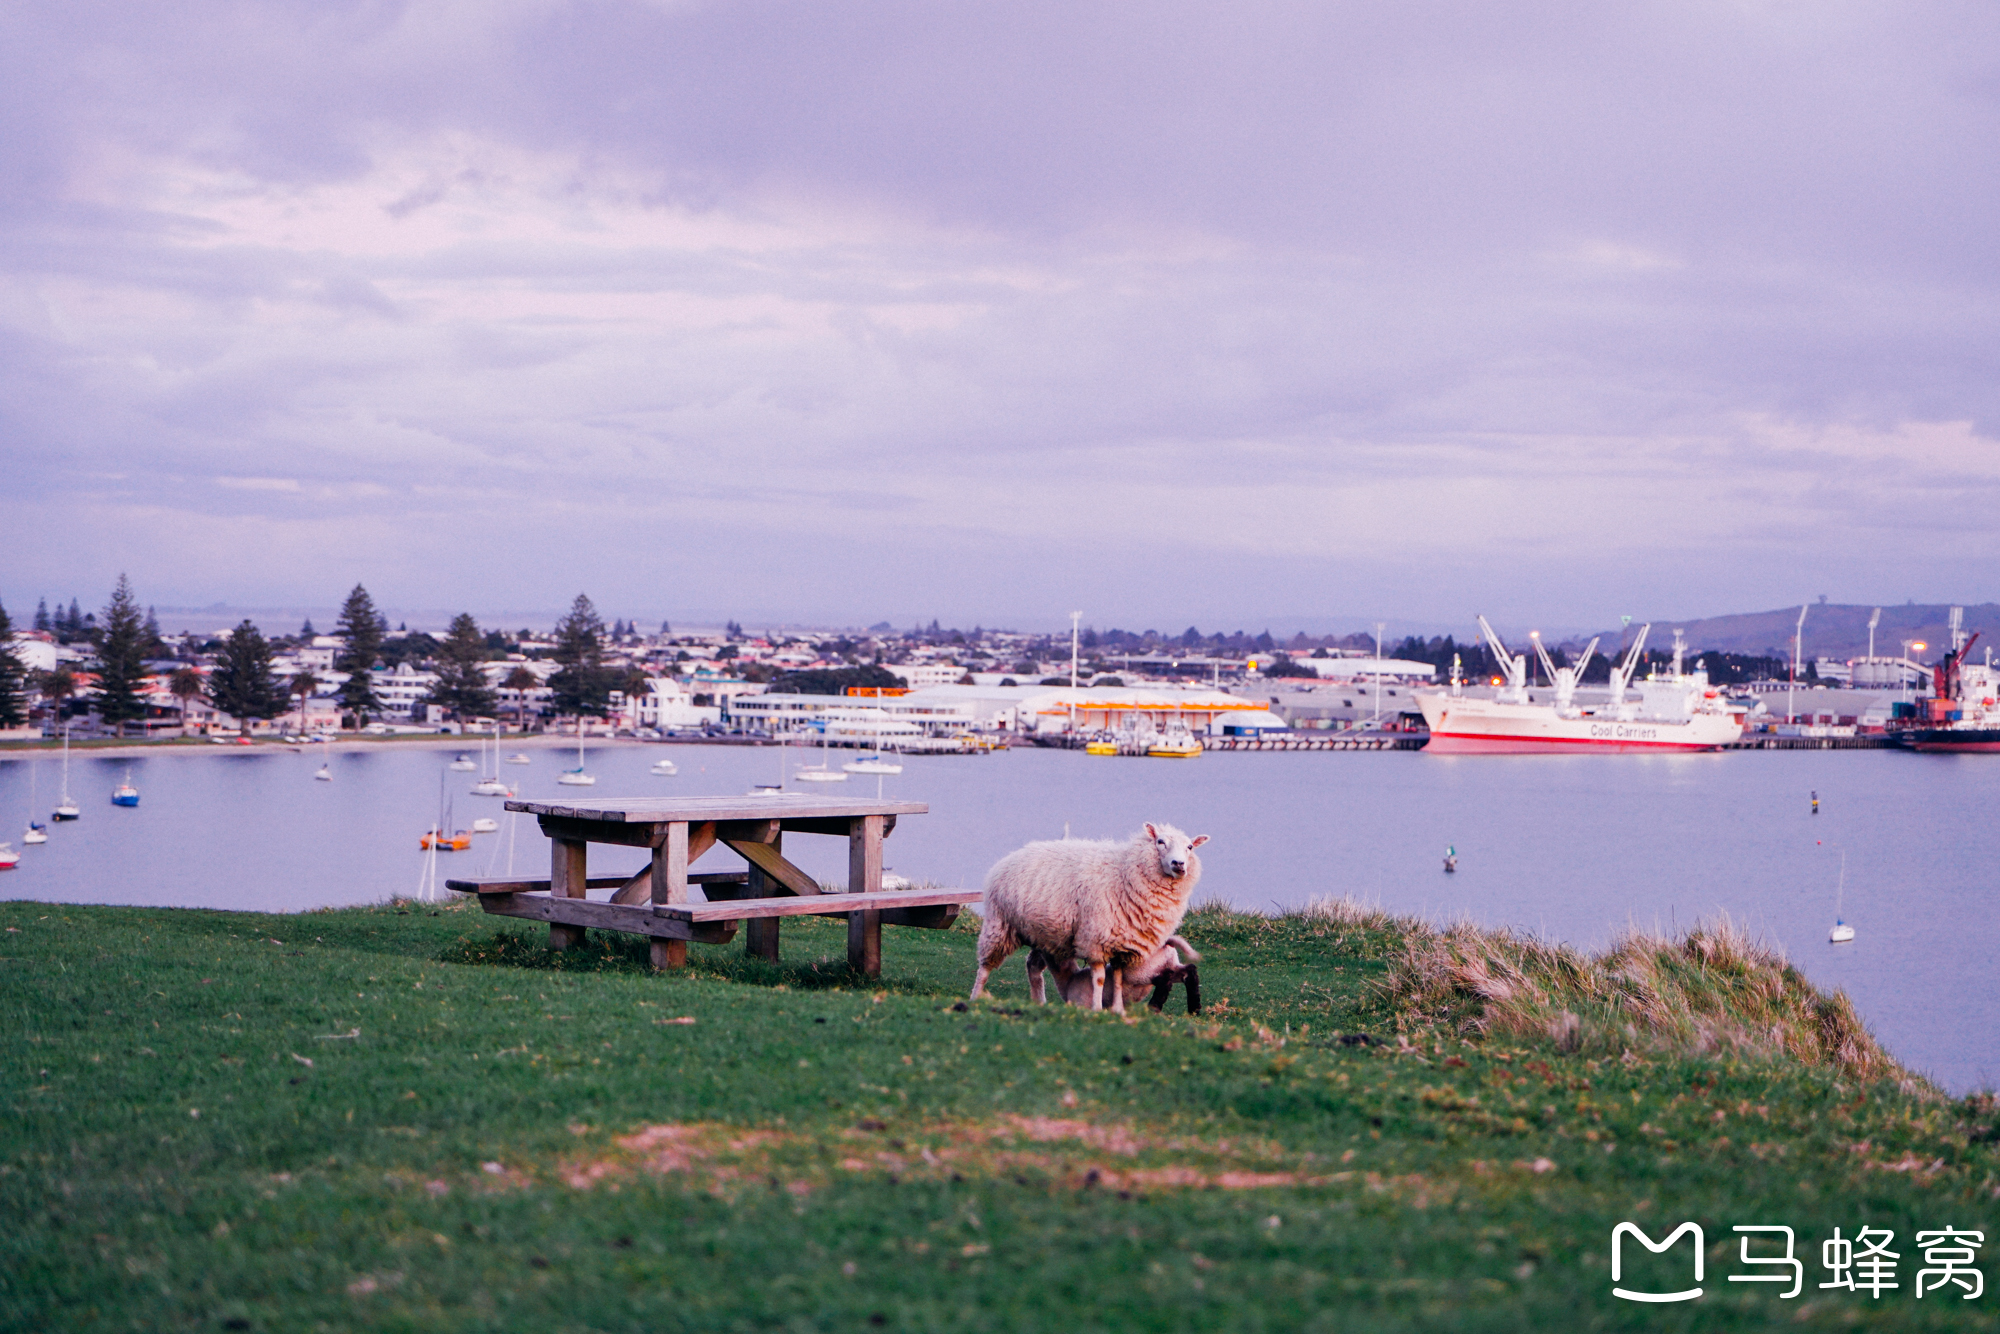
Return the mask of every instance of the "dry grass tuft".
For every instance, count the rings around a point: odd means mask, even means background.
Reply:
[[[1637,1050],[1696,1057],[1729,1053],[1766,1057],[1780,1055],[1863,1079],[1908,1078],[1866,1030],[1844,993],[1823,994],[1777,954],[1726,917],[1698,924],[1676,940],[1641,931],[1627,934],[1601,954],[1587,956],[1569,947],[1461,923],[1441,929],[1410,922],[1399,923],[1404,936],[1382,985],[1387,1000],[1401,1007],[1455,1023],[1466,1033],[1545,1037],[1565,1051],[1610,1054]],[[1352,906],[1334,904],[1327,913],[1352,912]]]

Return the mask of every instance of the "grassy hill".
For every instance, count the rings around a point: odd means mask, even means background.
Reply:
[[[991,1002],[959,1003],[971,972],[971,932],[890,931],[879,985],[849,976],[838,923],[788,921],[784,966],[745,961],[739,947],[695,947],[684,974],[649,974],[639,944],[614,936],[554,957],[518,922],[405,904],[287,916],[1,904],[0,1330],[1457,1330],[1821,1328],[1991,1329],[1993,1296],[1913,1295],[1919,1228],[1996,1228],[2000,1127],[1991,1098],[1949,1100],[1894,1066],[1845,1006],[1726,929],[1627,943],[1599,958],[1470,929],[1438,930],[1337,905],[1278,919],[1204,911],[1186,929],[1202,948],[1207,1014],[1117,1017],[1027,1005],[1017,962]],[[1611,1296],[1609,1235],[1628,1218],[1657,1236],[1692,1219],[1709,1242],[1704,1296],[1683,1306],[1640,1306]],[[1864,1225],[1895,1230],[1903,1285],[1880,1296],[1821,1290],[1820,1242]],[[1736,1283],[1736,1223],[1795,1227],[1807,1288],[1789,1301],[1771,1284]],[[1686,1243],[1672,1260],[1627,1250],[1627,1287],[1685,1287]]]

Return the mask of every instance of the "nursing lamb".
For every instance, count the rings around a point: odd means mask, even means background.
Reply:
[[[1110,998],[1114,1010],[1126,999],[1137,999],[1149,985],[1154,989],[1147,1003],[1152,1010],[1162,1011],[1176,984],[1184,987],[1187,1012],[1198,1016],[1201,1008],[1198,966],[1201,956],[1185,939],[1175,934],[1150,958],[1131,962],[1123,968],[1120,982],[1123,995]],[[1090,975],[1069,962],[1050,961],[1039,948],[1031,951],[1027,963],[1031,999],[1039,1004],[1045,1000],[1044,971],[1053,972],[1058,997],[1071,1005],[1089,1006]]]
[[[1150,961],[1180,927],[1202,870],[1193,850],[1208,841],[1206,834],[1192,838],[1171,825],[1149,823],[1128,842],[1059,840],[1031,843],[1002,858],[987,874],[973,998],[981,996],[990,973],[1022,945],[1040,949],[1048,959],[1089,968],[1091,1009],[1102,1008],[1107,967],[1116,959]],[[1113,988],[1113,1009],[1123,1012],[1123,986]]]

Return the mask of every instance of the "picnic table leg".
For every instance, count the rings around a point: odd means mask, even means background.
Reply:
[[[877,892],[881,889],[883,817],[878,814],[853,818],[850,823],[848,891],[853,892]],[[879,976],[881,968],[881,915],[879,910],[865,910],[848,913],[848,961],[850,967],[866,976]]]
[[[850,968],[870,977],[879,976],[881,969],[881,913],[879,909],[852,911],[848,915],[848,960]]]
[[[688,825],[682,821],[668,824],[664,843],[652,851],[651,900],[653,904],[680,903],[687,901],[687,880],[689,856]],[[651,964],[655,969],[680,968],[686,964],[686,940],[653,938],[651,942]]]
[[[780,918],[751,918],[745,922],[746,957],[761,958],[773,963],[780,962]],[[747,897],[758,898],[775,896],[780,888],[752,861],[748,866]],[[781,852],[782,833],[774,833],[770,843],[773,850]]]
[[[587,844],[581,840],[552,839],[551,897],[583,898],[587,891]],[[549,949],[562,950],[583,944],[586,938],[585,928],[574,925],[551,923],[549,929]]]

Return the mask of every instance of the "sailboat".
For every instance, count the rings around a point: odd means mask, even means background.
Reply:
[[[584,768],[582,720],[579,715],[577,726],[578,754],[578,764],[574,769],[564,770],[558,776],[556,781],[560,784],[567,785],[586,786],[595,785],[596,781],[595,777],[585,772]]]
[[[30,760],[31,794],[30,807],[31,813],[22,842],[26,844],[41,844],[47,841],[46,827],[32,819],[32,811],[38,807],[38,761]]]
[[[330,767],[330,737],[321,736],[323,747],[323,762],[321,767],[315,772],[314,777],[316,781],[332,781],[333,777]]]
[[[498,775],[499,755],[499,726],[497,720],[494,727],[493,746],[494,763],[490,771],[469,789],[475,795],[498,797],[512,796],[513,792]],[[485,755],[484,744],[482,740],[482,763]]]
[[[1839,878],[1837,884],[1836,907],[1836,923],[1829,933],[1830,943],[1845,943],[1853,941],[1855,937],[1854,927],[1845,923],[1842,913],[1844,890],[1844,869],[1845,855],[1842,849]]]
[[[454,771],[474,771],[478,766],[473,761],[461,753],[451,762],[448,768]]]
[[[525,753],[517,752],[508,756],[505,762],[509,764],[520,765],[526,765],[531,763],[530,757]]]
[[[18,864],[21,854],[13,849],[11,844],[6,842],[0,842],[0,870],[12,869]]]
[[[65,724],[64,733],[62,794],[59,803],[54,810],[53,817],[58,822],[76,820],[80,818],[80,808],[71,796],[68,787],[69,765],[69,727]]]
[[[818,766],[803,765],[795,770],[793,776],[800,781],[813,782],[847,782],[849,775],[845,772],[832,769],[828,758],[824,758]],[[822,741],[823,757],[827,755],[829,729],[822,727]]]
[[[111,801],[113,805],[124,807],[138,807],[140,794],[130,781],[130,774],[128,769],[123,782],[112,792]]]
[[[677,774],[677,767],[671,759],[661,759],[653,764],[650,771],[655,775],[670,776]]]

